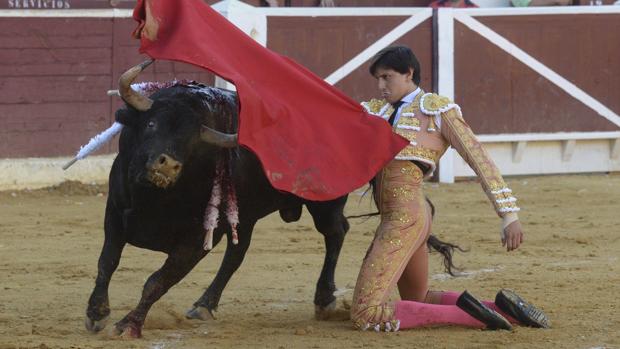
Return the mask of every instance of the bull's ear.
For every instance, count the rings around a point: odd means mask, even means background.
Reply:
[[[123,108],[116,110],[115,117],[115,121],[120,123],[128,127],[135,127],[137,124],[138,120],[138,116],[136,112],[132,110],[124,108]]]

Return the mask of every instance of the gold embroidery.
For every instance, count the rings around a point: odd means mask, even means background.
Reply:
[[[420,107],[420,100],[425,93],[423,90],[418,93],[411,104],[411,106],[412,110],[417,112],[418,111],[420,110],[419,105]]]
[[[405,167],[402,167],[400,170],[401,173],[404,174],[409,175],[413,175],[415,173],[415,169],[409,166]]]
[[[399,120],[397,125],[400,126],[402,125],[403,126],[420,127],[420,121],[418,118],[405,116],[401,116],[401,117]]]
[[[416,114],[417,111],[419,111],[419,109],[415,103],[410,103],[401,108],[401,113],[411,113]]]
[[[402,247],[402,243],[401,239],[393,239],[389,241],[390,243],[391,244],[398,247]]]
[[[475,137],[469,128],[462,119],[456,115],[454,111],[444,113],[444,118],[452,125],[456,135],[465,145],[466,149],[470,154],[475,163],[484,173],[487,177],[488,180],[493,179],[498,180],[501,176],[497,168],[490,160],[487,154]]]
[[[387,102],[385,99],[371,99],[371,100],[367,102],[363,102],[363,103],[370,112],[376,114],[384,107]]]
[[[395,211],[390,213],[386,214],[386,220],[391,221],[398,221],[402,223],[402,224],[406,224],[410,223],[412,219],[408,213],[406,212],[399,211]]]
[[[413,200],[415,197],[415,193],[410,189],[406,187],[399,187],[391,189],[392,193],[392,197],[393,197],[400,200],[399,201],[405,200],[408,201]]]
[[[501,200],[501,202],[506,202],[513,201],[514,197],[511,193],[507,192],[503,192],[505,193],[493,194],[495,196],[495,200]]]
[[[410,141],[414,141],[416,138],[416,131],[414,130],[398,128],[396,128],[395,131],[397,134],[402,136],[408,140]]]
[[[364,329],[370,327],[387,328],[387,322],[392,328],[396,328],[397,322],[394,318],[394,304],[387,301],[390,291],[394,285],[399,267],[409,259],[410,248],[416,244],[418,240],[423,239],[427,216],[419,206],[424,204],[423,194],[420,186],[411,185],[411,175],[416,176],[422,172],[408,161],[392,161],[386,167],[381,182],[382,197],[380,200],[382,220],[371,246],[364,260],[355,289],[351,309],[351,317],[357,327]],[[393,196],[394,190],[399,196],[401,191],[407,195],[407,190],[417,197],[412,201],[403,202]],[[389,177],[384,174],[389,172]]]
[[[408,166],[402,167],[399,171],[403,174],[409,175],[413,175],[415,179],[416,178],[420,177],[421,179],[422,174],[420,169],[417,166],[408,164]]]
[[[499,209],[512,208],[517,208],[516,202],[504,202],[502,203],[496,203],[496,205]]]
[[[504,212],[508,209],[518,209],[516,203],[517,199],[513,196],[511,191],[507,188],[505,184],[501,187],[499,187],[497,182],[492,182],[493,186],[490,185],[490,188],[496,188],[491,190],[491,194],[495,200],[495,206],[500,212]]]
[[[427,131],[432,132],[436,131],[436,127],[434,119],[434,116],[429,116],[429,127],[428,125]]]
[[[503,189],[507,188],[507,187],[506,183],[502,180],[499,181],[495,180],[490,180],[488,184],[490,190],[493,191],[499,191]]]
[[[401,109],[401,116],[398,121],[397,125],[415,126],[419,127],[421,121],[415,117],[419,114],[419,103],[416,102],[421,94],[421,92],[413,102],[405,105]]]
[[[468,126],[456,111],[451,110],[442,114],[442,118],[446,124],[450,127],[456,138],[460,142],[464,158],[480,178],[482,186],[498,213],[503,212],[507,209],[513,209],[517,208],[511,192],[506,191],[507,187],[498,169],[493,162]]]
[[[424,148],[418,146],[416,147],[410,145],[407,146],[397,154],[397,157],[402,158],[408,158],[415,157],[420,158],[431,161],[436,164],[440,156],[439,152],[435,150]]]
[[[423,104],[423,108],[430,112],[434,112],[438,111],[442,108],[446,107],[446,106],[452,102],[449,98],[435,94],[428,94],[424,97]]]

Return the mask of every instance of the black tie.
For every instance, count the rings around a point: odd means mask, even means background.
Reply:
[[[404,101],[400,100],[392,104],[392,106],[394,109],[394,110],[390,116],[388,121],[391,126],[393,126],[398,110],[401,105],[405,103]]]

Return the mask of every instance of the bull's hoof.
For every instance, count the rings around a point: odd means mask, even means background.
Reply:
[[[332,302],[326,306],[321,306],[315,305],[315,319],[321,321],[344,321],[350,319],[350,312],[346,305],[344,301],[342,307],[338,307],[338,298]]]
[[[93,320],[91,319],[87,316],[85,320],[85,326],[87,330],[93,333],[97,333],[103,329],[104,329],[107,324],[107,322],[109,318],[109,316],[105,317],[100,320]]]
[[[189,319],[195,319],[204,321],[212,319],[216,319],[213,313],[207,308],[202,306],[194,306],[194,307],[186,312],[186,318]]]
[[[137,326],[130,324],[124,325],[124,326],[117,323],[112,328],[109,333],[111,337],[118,337],[130,339],[137,339],[142,337],[141,332],[141,328]]]

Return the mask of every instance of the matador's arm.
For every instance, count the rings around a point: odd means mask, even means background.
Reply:
[[[520,209],[516,204],[517,199],[514,196],[511,189],[505,183],[497,167],[493,161],[462,117],[458,106],[453,103],[453,107],[441,113],[441,132],[443,136],[468,164],[478,176],[484,191],[493,205],[497,214],[504,219],[503,229],[518,218],[517,213]]]

